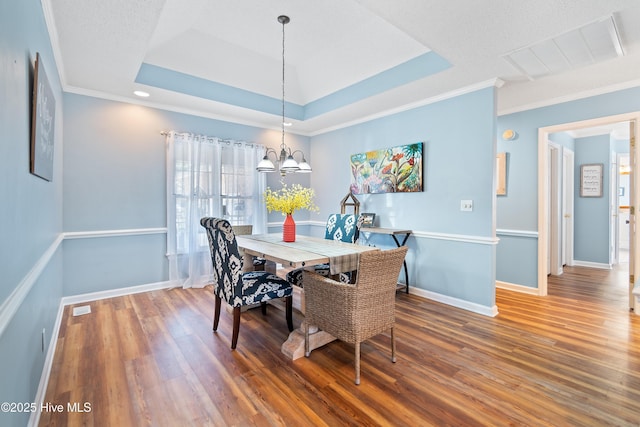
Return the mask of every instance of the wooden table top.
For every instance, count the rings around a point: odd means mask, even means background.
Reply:
[[[283,242],[281,233],[272,233],[270,234],[236,236],[239,247],[246,253],[269,260],[294,268],[309,266],[340,260],[347,263],[343,271],[350,271],[357,268],[357,256],[361,253],[373,250],[379,250],[379,248],[307,236],[297,235],[295,242]],[[351,268],[348,264],[355,262],[355,267]]]

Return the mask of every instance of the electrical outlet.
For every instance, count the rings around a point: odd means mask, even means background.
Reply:
[[[473,211],[473,200],[461,200],[460,210],[462,211],[466,211],[468,212]]]

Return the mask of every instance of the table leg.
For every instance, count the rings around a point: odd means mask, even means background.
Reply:
[[[306,321],[303,321],[301,327],[290,333],[288,338],[281,348],[281,352],[292,360],[298,359],[304,356],[305,350],[305,328],[308,327],[312,328],[315,326],[307,326]],[[319,330],[314,333],[310,333],[309,339],[310,343],[310,351],[311,351],[337,339],[323,330]]]
[[[243,259],[243,272],[247,272],[252,271],[254,270],[253,261],[253,256],[248,254],[243,251],[242,253]]]
[[[306,321],[303,321],[300,327],[291,332],[287,340],[281,345],[281,352],[293,361],[304,356],[305,352],[305,328],[309,327],[310,333],[310,351],[335,340],[335,337],[323,331],[318,330],[317,326],[313,325],[307,325]],[[304,289],[294,286],[293,301],[294,305],[299,309],[303,315],[305,311],[304,306]]]
[[[406,260],[403,261],[403,265],[405,280],[405,291],[408,295],[409,291],[408,269],[406,262]],[[410,234],[406,234],[401,244],[396,237],[396,235],[392,235],[393,238],[397,246],[398,247],[399,247],[403,246],[406,242]]]

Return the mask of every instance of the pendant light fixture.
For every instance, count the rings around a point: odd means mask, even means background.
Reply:
[[[277,19],[282,25],[282,105],[281,130],[282,128],[280,151],[279,155],[272,147],[265,150],[265,155],[256,168],[260,172],[274,172],[277,168],[269,157],[272,153],[278,165],[278,169],[283,177],[286,173],[310,173],[312,169],[305,159],[304,154],[301,150],[296,150],[292,152],[290,148],[285,144],[285,25],[290,22],[290,17],[281,14]],[[297,152],[301,154],[301,162],[298,163],[293,157]]]

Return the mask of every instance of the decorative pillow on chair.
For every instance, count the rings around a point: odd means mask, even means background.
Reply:
[[[336,240],[351,243],[355,243],[359,236],[358,219],[359,215],[351,214],[331,214],[328,219],[326,224],[325,239]]]
[[[327,220],[325,234],[325,239],[334,240],[350,243],[354,243],[358,240],[359,232],[362,222],[360,215],[352,214],[330,214]],[[287,273],[286,279],[289,283],[303,288],[302,277],[302,269],[297,269]],[[330,270],[329,264],[320,264],[313,267],[315,272],[324,276],[330,276]],[[340,273],[339,280],[344,283],[351,283],[352,274],[349,272],[345,273]]]

